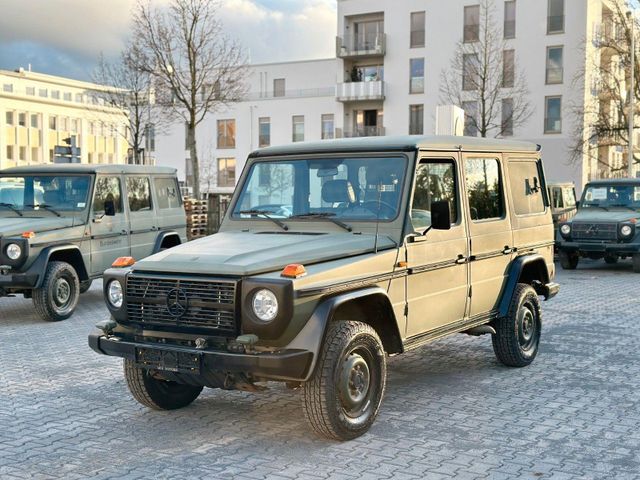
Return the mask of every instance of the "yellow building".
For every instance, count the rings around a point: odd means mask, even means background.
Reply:
[[[126,115],[122,110],[104,104],[100,94],[101,87],[96,84],[32,72],[20,69],[16,71],[0,70],[0,169],[16,166],[50,163],[54,160],[54,146],[66,146],[65,139],[76,135],[76,145],[81,148],[81,163],[126,163],[128,148],[128,131]]]

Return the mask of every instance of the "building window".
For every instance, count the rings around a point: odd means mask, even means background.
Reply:
[[[285,87],[285,79],[281,78],[282,79],[274,79],[273,82],[273,87],[274,91],[273,96],[276,97],[284,97],[286,92]]]
[[[60,98],[60,91],[56,90],[52,90],[54,91],[51,91],[51,98],[54,99],[59,100]]]
[[[49,116],[49,129],[54,130],[58,129],[57,128],[57,117],[53,116]]]
[[[44,98],[48,97],[48,90],[46,88],[42,88],[40,89],[39,90],[39,96]]]
[[[258,144],[260,148],[270,146],[271,142],[271,128],[270,117],[262,117],[258,119],[259,125],[259,140]]]
[[[60,130],[65,132],[68,131],[68,118],[66,117],[60,117],[59,122],[59,126]]]
[[[425,23],[426,19],[424,10],[421,12],[415,12],[411,13],[411,21],[410,42],[410,48],[419,48],[425,46]]]
[[[292,141],[297,142],[304,141],[304,116],[300,115],[292,116]]]
[[[73,133],[77,133],[78,131],[78,119],[71,119],[71,130]]]
[[[20,146],[19,149],[19,160],[24,161],[28,160],[27,159],[27,148],[24,146]]]
[[[515,76],[515,50],[503,50],[503,61],[502,84],[502,88],[511,88],[514,86]]]
[[[424,132],[424,105],[420,104],[416,105],[410,105],[409,108],[410,112],[409,125],[409,134],[414,135],[422,135]]]
[[[368,65],[366,66],[353,66],[350,73],[349,77],[349,81],[354,82],[359,82],[380,81],[384,79],[384,65]]]
[[[546,84],[559,84],[563,83],[563,47],[561,46],[547,47],[546,64]]]
[[[410,94],[420,93],[424,93],[424,58],[416,58],[414,59],[410,59]]]
[[[561,109],[561,96],[551,96],[545,98],[545,124],[544,133],[561,133],[562,120]]]
[[[76,93],[75,96],[75,101],[78,103],[83,103],[83,94],[81,93]]]
[[[72,101],[72,96],[71,92],[65,92],[63,95],[64,102],[65,101]]]
[[[323,114],[321,117],[321,139],[334,139],[334,114]]]
[[[235,148],[236,142],[236,127],[234,119],[227,119],[223,120],[217,120],[217,149]]]
[[[235,158],[217,158],[217,164],[218,170],[217,183],[218,187],[235,187]]]
[[[462,107],[464,111],[465,118],[464,127],[464,136],[468,136],[475,137],[478,135],[477,120],[477,101],[466,101],[468,102],[463,102]]]
[[[31,114],[30,117],[30,126],[33,128],[39,128],[40,124],[39,119],[39,115],[37,114]]]
[[[3,84],[3,92],[8,93],[13,93],[13,84]]]
[[[547,34],[558,33],[564,33],[564,0],[548,0],[547,30]]]
[[[470,42],[474,42],[479,40],[480,26],[480,5],[473,5],[464,7],[464,28],[463,39],[465,43]]]
[[[502,127],[501,132],[502,136],[513,136],[513,99],[509,98],[504,98],[506,99],[502,99],[501,120]]]
[[[6,111],[6,116],[5,120],[7,125],[14,125],[14,112],[12,111]]]
[[[155,141],[156,137],[155,132],[155,124],[151,123],[148,124],[146,129],[147,143],[150,152],[155,152]],[[113,137],[117,137],[117,128],[114,124],[112,126],[111,132]]]
[[[26,113],[23,112],[18,114],[18,125],[22,127],[26,127],[27,124]]]
[[[38,162],[39,160],[39,148],[37,147],[32,147],[31,150],[31,161],[34,162]]]
[[[13,160],[14,156],[14,149],[12,145],[7,145],[6,150],[6,155],[8,160]]]
[[[515,38],[516,34],[516,0],[511,0],[509,1],[505,1],[504,8],[504,39],[511,39]]]
[[[26,94],[31,96],[35,96],[35,87],[26,87]]]
[[[463,54],[463,73],[462,86],[463,90],[472,90],[476,89],[477,85],[478,67],[478,54]]]

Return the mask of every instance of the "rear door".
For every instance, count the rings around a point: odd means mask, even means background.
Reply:
[[[144,258],[152,254],[158,233],[157,219],[153,207],[154,200],[151,191],[151,182],[149,177],[145,175],[126,175],[127,205],[129,213],[129,225],[131,248],[131,255],[137,260]]]
[[[483,316],[493,311],[497,306],[501,291],[507,275],[513,252],[513,242],[510,219],[508,214],[504,182],[504,171],[501,154],[481,154],[467,153],[463,157],[466,195],[467,199],[467,213],[469,217],[471,298],[468,313],[470,318]]]
[[[180,193],[179,185],[175,177],[167,176],[169,177],[154,177],[155,195],[156,200],[155,207],[158,220],[158,226],[161,231],[176,231],[181,238],[182,243],[186,241],[186,216]]]

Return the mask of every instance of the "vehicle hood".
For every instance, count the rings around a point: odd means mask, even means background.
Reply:
[[[372,252],[374,247],[375,235],[345,233],[323,234],[275,233],[247,232],[222,232],[169,249],[142,260],[134,265],[133,270],[196,274],[214,274],[240,276],[254,275],[278,270],[291,263],[310,264]],[[396,242],[385,236],[379,236],[378,249],[394,248]]]
[[[52,230],[66,228],[74,226],[74,217],[54,217],[52,214],[51,218],[19,217],[0,217],[0,237],[6,237],[20,235],[26,231],[32,231],[36,233],[40,233]]]
[[[632,219],[636,219],[640,220],[640,212],[634,212],[628,209],[622,209],[614,207],[607,211],[596,208],[580,209],[572,219],[573,222],[616,223],[628,221]]]

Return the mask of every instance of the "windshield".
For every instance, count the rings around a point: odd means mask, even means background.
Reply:
[[[43,212],[47,208],[60,212],[72,212],[81,211],[86,209],[91,177],[87,176],[32,175],[24,176],[0,176],[0,214],[10,210],[23,212],[38,211]]]
[[[339,158],[267,161],[253,164],[243,185],[233,212],[233,218],[256,218],[260,212],[272,218],[285,219],[300,216],[311,218],[323,215],[336,219],[359,221],[393,220],[398,214],[407,161],[404,156],[393,157]]]
[[[593,185],[586,188],[581,206],[583,208],[594,208],[598,207],[602,208],[615,207],[627,207],[635,209],[640,209],[640,185]]]

